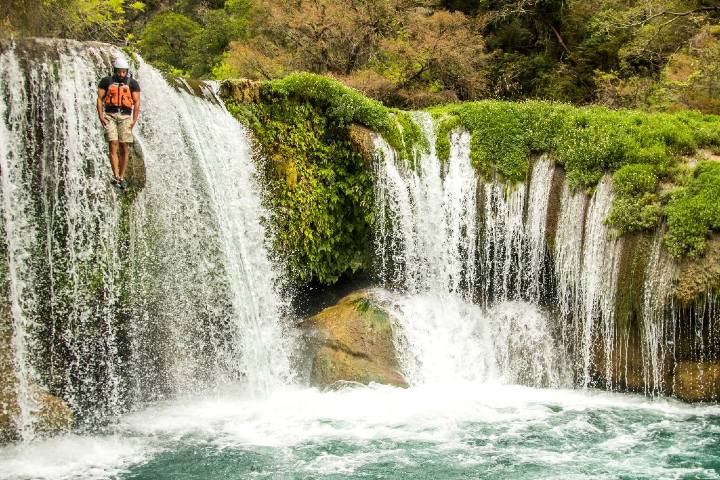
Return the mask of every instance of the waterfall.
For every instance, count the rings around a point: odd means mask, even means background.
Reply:
[[[18,426],[24,438],[32,437],[37,387],[62,397],[79,417],[80,424],[91,426],[111,418],[141,401],[241,383],[248,392],[262,392],[292,380],[290,361],[293,340],[283,325],[284,306],[274,289],[279,279],[268,258],[261,206],[247,134],[206,87],[199,97],[186,84],[170,85],[159,72],[140,60],[135,75],[142,87],[143,113],[134,133],[133,162],[144,162],[146,175],[133,171],[135,187],[124,194],[113,188],[105,143],[95,109],[95,84],[110,71],[111,58],[125,54],[113,47],[69,41],[29,40],[8,46],[0,55],[0,156],[3,228],[12,328],[12,350],[19,410]]]
[[[532,170],[529,186],[526,229],[527,241],[527,268],[525,269],[524,284],[527,291],[527,296],[531,301],[538,302],[541,294],[546,266],[546,236],[549,199],[552,186],[552,181],[555,170],[552,162],[547,155],[542,155],[535,163]]]
[[[0,144],[5,152],[0,157],[0,163],[3,221],[4,245],[8,261],[8,266],[3,283],[8,285],[8,298],[13,325],[10,346],[14,354],[13,364],[17,377],[15,389],[18,400],[19,416],[17,421],[19,433],[27,439],[32,433],[33,418],[31,414],[36,407],[30,392],[30,384],[37,376],[28,359],[30,346],[28,337],[34,326],[32,314],[36,307],[36,297],[32,288],[33,280],[31,257],[33,250],[33,239],[36,235],[35,227],[30,221],[31,198],[29,192],[22,188],[26,173],[21,161],[22,153],[16,144],[11,141],[13,134],[21,127],[26,103],[25,93],[19,85],[6,86],[7,78],[19,77],[20,65],[14,56],[1,55],[0,60],[0,91],[6,91],[6,101],[0,101],[0,118],[6,121],[0,122]]]
[[[586,210],[588,197],[582,192],[573,192],[566,182],[562,190],[560,211],[555,239],[555,277],[557,281],[557,296],[558,308],[564,326],[574,316],[578,314],[577,308],[580,304],[580,284],[583,253],[583,238]],[[567,344],[566,329],[563,329],[565,341]]]
[[[414,117],[429,141],[430,149],[421,155],[413,170],[403,164],[382,137],[375,136],[376,151],[375,194],[378,219],[376,248],[381,276],[396,292],[379,294],[380,300],[389,310],[395,325],[395,339],[404,375],[412,385],[456,380],[526,384],[536,386],[565,384],[562,358],[553,343],[549,313],[526,301],[538,299],[545,262],[545,225],[554,166],[545,156],[537,160],[529,190],[522,184],[510,188],[500,181],[480,182],[470,162],[470,134],[462,129],[450,133],[450,156],[446,163],[440,162],[434,149],[435,127],[429,113],[416,113]],[[524,222],[527,198],[537,203],[529,207],[529,222]]]
[[[609,371],[614,338],[613,324],[615,307],[614,302],[617,277],[617,262],[619,258],[619,241],[610,235],[605,220],[609,214],[612,206],[611,178],[606,175],[598,185],[596,190],[590,200],[584,228],[582,266],[579,285],[580,295],[580,315],[578,328],[582,366],[582,384],[588,386],[591,382],[591,369],[593,365],[592,350],[597,323],[602,321],[602,330],[607,378],[612,378]]]
[[[494,299],[505,300],[516,298],[520,294],[521,272],[520,262],[524,260],[525,227],[523,221],[526,193],[525,184],[507,186],[499,180],[484,184],[483,235],[481,240],[483,245],[483,256],[484,302],[489,305]]]
[[[375,144],[378,151],[376,192],[379,230],[377,249],[382,277],[402,286],[408,291],[417,293],[429,290],[457,293],[471,299],[476,267],[475,255],[477,220],[475,215],[477,182],[469,158],[469,136],[467,132],[454,133],[449,159],[446,166],[440,163],[435,152],[434,139],[434,126],[429,114],[421,113],[415,117],[430,143],[430,152],[421,153],[414,171],[399,162],[394,151],[380,136],[375,136]]]
[[[152,217],[140,231],[153,234],[156,245],[153,255],[162,257],[162,274],[169,277],[158,282],[163,286],[171,282],[181,291],[169,293],[158,312],[173,326],[174,344],[186,358],[196,357],[192,351],[201,346],[185,340],[207,335],[207,343],[212,344],[212,379],[224,374],[231,378],[242,374],[253,391],[267,391],[286,381],[289,373],[289,338],[276,322],[282,314],[282,304],[274,289],[276,275],[268,259],[264,229],[259,220],[267,216],[261,205],[246,132],[223,108],[183,91],[177,92],[151,67],[143,64],[138,71],[145,87],[147,113],[138,135],[145,154],[148,182],[140,203],[145,211],[152,211]],[[207,314],[209,308],[216,309],[209,317],[220,317],[225,328],[208,335],[208,331],[197,331],[197,320]],[[193,300],[193,305],[174,305],[180,292]],[[191,382],[197,382],[197,375],[184,375],[180,369],[179,376]],[[180,149],[167,139],[181,140],[184,146]],[[219,322],[210,322],[201,328],[212,328]],[[194,370],[198,365],[184,365],[184,369]],[[189,308],[194,310],[193,316],[183,312]]]
[[[645,271],[642,309],[643,331],[642,345],[643,365],[643,376],[646,393],[660,393],[665,387],[663,373],[666,364],[668,352],[668,343],[674,326],[668,313],[671,302],[672,283],[676,268],[675,262],[671,260],[661,246],[666,229],[658,229],[653,240]]]
[[[522,299],[537,303],[540,299],[543,280],[546,273],[546,225],[549,199],[554,171],[554,166],[546,155],[536,159],[528,184],[507,185],[498,179],[484,184],[483,235],[481,240],[483,247],[484,295],[483,300],[487,304],[497,300]]]

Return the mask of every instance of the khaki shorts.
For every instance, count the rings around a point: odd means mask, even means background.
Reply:
[[[105,116],[108,121],[104,127],[105,139],[109,142],[114,141],[118,141],[121,143],[133,143],[133,135],[130,126],[132,122],[130,115],[119,113],[105,113]]]

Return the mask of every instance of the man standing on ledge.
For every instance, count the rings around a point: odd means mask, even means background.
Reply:
[[[103,77],[98,86],[97,97],[97,109],[100,120],[104,127],[105,137],[109,144],[110,154],[110,160],[114,176],[113,183],[124,190],[128,185],[125,174],[129,156],[129,144],[133,142],[132,130],[140,116],[140,85],[136,80],[127,77],[129,66],[126,60],[119,58],[113,61],[114,72],[112,76]]]

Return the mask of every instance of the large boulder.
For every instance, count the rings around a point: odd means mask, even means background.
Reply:
[[[5,295],[0,304],[0,443],[16,440],[18,435],[16,421],[20,413],[17,398],[17,379],[13,360],[12,347],[12,325],[9,306],[7,300],[7,284],[1,290]],[[73,424],[73,414],[69,407],[61,400],[37,385],[31,384],[29,388],[32,400],[35,405],[35,409],[33,413],[34,431],[39,434],[51,434],[68,430]]]
[[[29,389],[36,408],[32,413],[33,429],[36,434],[43,435],[50,435],[68,431],[72,426],[74,417],[72,411],[61,399],[52,395],[42,388],[32,384]],[[0,391],[0,443],[18,439],[16,420],[19,414],[19,408],[15,388],[15,382],[4,382]]]
[[[305,326],[308,332],[312,351],[311,382],[314,386],[325,387],[344,381],[368,384],[372,382],[407,387],[407,383],[399,371],[399,367],[393,341],[391,325],[388,313],[376,304],[369,290],[361,290],[344,297],[334,306],[327,308],[306,321]]]

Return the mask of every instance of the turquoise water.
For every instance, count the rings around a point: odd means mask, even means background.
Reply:
[[[252,399],[229,395],[222,398],[190,400],[156,405],[124,418],[104,435],[86,436],[73,435],[0,450],[0,478],[25,479],[247,479],[345,479],[588,478],[649,479],[664,478],[705,479],[720,478],[720,406],[689,405],[667,399],[653,400],[640,396],[593,391],[532,389],[527,387],[467,384],[428,385],[405,390],[382,386],[348,388],[325,393],[312,389],[289,389],[265,398]]]

